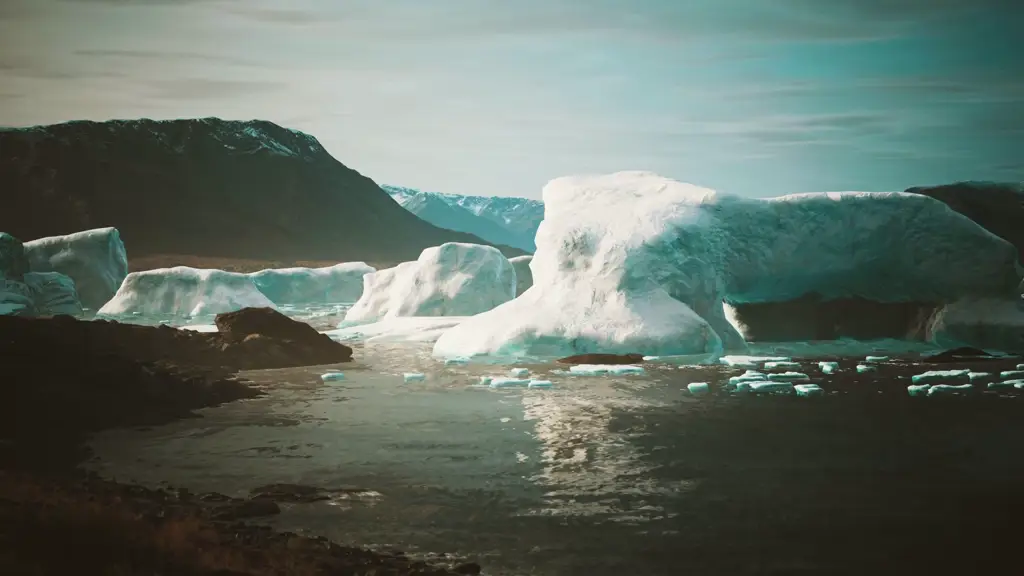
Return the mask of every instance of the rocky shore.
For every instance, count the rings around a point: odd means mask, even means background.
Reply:
[[[323,492],[311,487],[278,485],[265,487],[244,500],[216,494],[200,495],[170,488],[155,490],[103,479],[77,468],[88,455],[83,443],[92,432],[115,427],[151,426],[194,415],[196,409],[262,395],[256,387],[234,374],[244,369],[338,363],[351,360],[351,349],[328,340],[309,327],[270,310],[250,309],[217,317],[219,333],[206,334],[165,327],[151,327],[59,317],[32,319],[0,316],[0,379],[7,397],[0,405],[0,574],[67,575],[137,575],[170,574],[192,576],[436,575],[480,573],[479,566],[469,563],[434,567],[396,552],[385,554],[341,546],[327,541],[248,524],[244,521],[279,513],[278,503],[320,498]]]

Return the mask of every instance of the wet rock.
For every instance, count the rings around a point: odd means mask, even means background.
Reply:
[[[332,340],[327,336],[319,333],[309,325],[292,319],[271,308],[246,308],[238,311],[217,315],[215,321],[219,332],[215,335],[221,342],[219,349],[238,363],[244,363],[251,368],[265,368],[290,366],[330,364],[351,361],[352,349]]]
[[[29,264],[23,244],[20,240],[9,234],[4,232],[0,232],[0,277],[5,277],[12,280],[20,280],[24,274],[28,272],[29,268]]]
[[[271,499],[279,502],[300,503],[304,503],[325,500],[330,498],[329,494],[323,489],[316,487],[297,484],[278,483],[259,487],[252,490],[250,494],[254,498],[262,498]]]
[[[271,516],[280,514],[281,510],[277,503],[272,500],[261,498],[256,498],[231,504],[219,510],[213,517],[218,520],[238,520]]]
[[[922,361],[929,363],[944,363],[961,362],[979,360],[995,360],[997,358],[981,349],[969,347],[962,347],[943,351],[932,355],[923,357]]]
[[[483,568],[478,564],[474,562],[470,562],[456,566],[453,571],[458,574],[470,575],[475,576],[480,574]]]
[[[643,355],[639,354],[613,354],[592,353],[570,356],[557,360],[558,363],[577,365],[580,364],[593,364],[616,365],[636,364],[643,362]]]

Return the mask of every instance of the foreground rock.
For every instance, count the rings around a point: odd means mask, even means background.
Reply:
[[[245,309],[219,318],[219,323],[227,328],[226,335],[218,333],[203,333],[164,326],[156,327],[126,324],[104,320],[84,321],[65,316],[50,318],[0,317],[0,342],[16,342],[19,349],[44,351],[58,365],[77,370],[74,363],[66,364],[63,357],[70,351],[85,354],[114,355],[142,362],[168,362],[181,366],[223,368],[231,371],[330,364],[351,361],[352,349],[336,342],[305,325],[270,309]]]

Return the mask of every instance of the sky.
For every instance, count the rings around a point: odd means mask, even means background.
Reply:
[[[1024,0],[0,0],[0,125],[23,126],[76,119],[217,117],[268,120],[315,135],[335,158],[379,182],[460,194],[538,197],[545,181],[567,174],[645,170],[726,192],[755,196],[830,190],[882,191],[961,180],[1024,181]]]

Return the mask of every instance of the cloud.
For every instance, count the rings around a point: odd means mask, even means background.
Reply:
[[[181,101],[199,101],[211,99],[219,99],[251,95],[255,93],[282,90],[286,87],[285,83],[250,80],[232,80],[201,78],[176,78],[178,79],[156,80],[146,83],[152,91],[152,96],[161,99]]]
[[[165,62],[169,60],[187,63],[220,63],[248,67],[264,67],[264,64],[256,60],[250,60],[217,54],[170,50],[130,49],[82,49],[73,51],[74,55],[90,58],[94,57],[114,59],[126,59]]]

